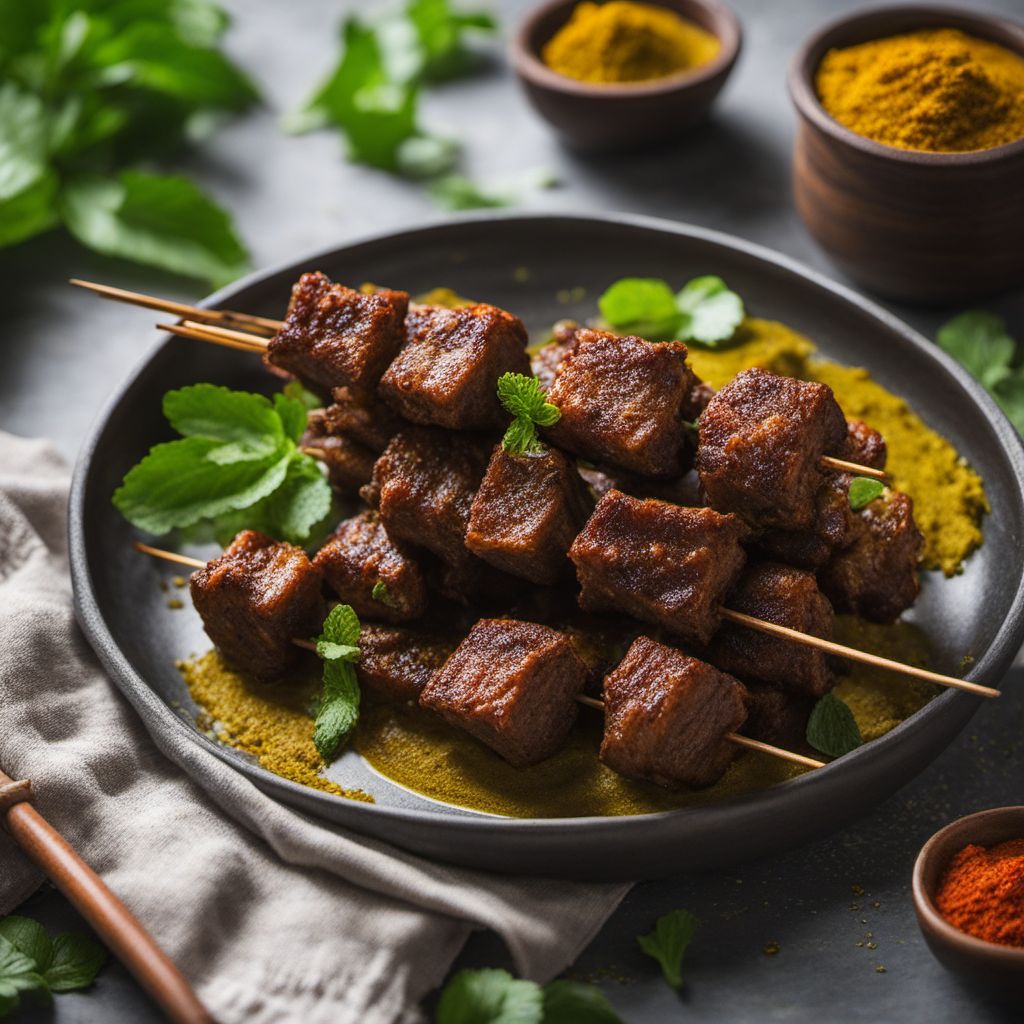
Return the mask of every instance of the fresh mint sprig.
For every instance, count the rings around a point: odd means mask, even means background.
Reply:
[[[331,610],[316,641],[317,654],[323,660],[323,686],[314,726],[314,743],[324,762],[330,762],[357,724],[359,715],[360,690],[354,667],[359,655],[360,622],[351,606],[339,604]]]
[[[858,725],[848,705],[832,693],[827,693],[817,701],[809,717],[806,732],[807,742],[818,751],[831,757],[841,757],[862,745],[863,741]]]
[[[682,985],[682,962],[688,947],[699,925],[699,920],[687,910],[677,909],[659,918],[652,933],[637,937],[637,941],[644,953],[653,958],[660,964],[664,978],[670,986],[679,989]]]
[[[258,529],[282,540],[301,541],[308,538],[313,527],[327,516],[331,506],[331,490],[317,462],[297,448],[308,418],[302,402],[278,393],[272,402],[264,396],[207,384],[198,384],[166,393],[163,404],[164,415],[182,438],[155,446],[126,476],[112,498],[115,506],[134,526],[156,535],[201,523],[210,524],[218,536],[232,536],[243,528]]]
[[[860,511],[883,494],[886,486],[880,481],[873,478],[859,476],[852,479],[848,492],[848,498],[851,509],[855,511]]]
[[[502,447],[510,454],[536,453],[543,451],[543,446],[537,437],[537,426],[551,426],[559,420],[561,414],[558,407],[547,401],[545,393],[536,377],[507,372],[497,380],[497,393],[502,405],[514,418],[502,439]]]
[[[652,341],[680,340],[714,348],[730,340],[746,314],[740,296],[731,291],[720,277],[707,275],[690,280],[679,292],[674,292],[665,280],[650,278],[623,278],[613,283],[599,298],[599,308],[602,316],[609,326],[622,333],[634,334]]]

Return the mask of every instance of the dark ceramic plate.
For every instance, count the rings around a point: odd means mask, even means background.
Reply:
[[[978,698],[948,690],[889,734],[824,769],[752,795],[691,809],[633,817],[520,820],[475,814],[429,801],[383,780],[350,751],[333,769],[334,776],[374,792],[376,805],[352,802],[294,784],[267,772],[237,752],[209,741],[194,725],[194,706],[174,665],[175,659],[208,646],[195,614],[169,611],[156,585],[154,563],[130,552],[133,531],[110,505],[110,496],[128,468],[170,432],[160,413],[161,397],[170,388],[205,380],[248,389],[272,386],[257,360],[233,351],[172,339],[158,349],[116,394],[80,455],[71,496],[70,535],[73,579],[80,622],[109,672],[155,733],[182,729],[267,792],[307,812],[435,858],[495,870],[580,878],[637,878],[723,865],[799,844],[864,812],[924,768],[953,738],[976,709]],[[441,284],[518,312],[536,337],[562,316],[592,316],[597,295],[618,276],[651,275],[679,282],[706,272],[723,275],[758,316],[779,319],[813,338],[830,359],[868,366],[879,382],[904,396],[924,419],[950,439],[983,476],[993,510],[984,523],[985,543],[955,580],[929,574],[912,618],[926,631],[936,652],[935,669],[955,673],[965,650],[977,657],[969,678],[997,684],[1024,638],[1024,531],[1024,454],[1018,437],[986,393],[945,355],[897,320],[854,294],[767,250],[712,232],[646,219],[532,215],[475,218],[382,236],[309,257],[287,267],[254,275],[212,297],[210,303],[279,317],[293,281],[302,270],[317,268],[342,281],[375,280],[417,292]]]

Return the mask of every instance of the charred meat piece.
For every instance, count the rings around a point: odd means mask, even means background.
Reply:
[[[635,497],[654,498],[689,507],[700,507],[705,505],[697,474],[692,471],[676,478],[663,480],[640,476],[609,467],[601,468],[578,463],[578,472],[596,499],[600,498],[610,490],[615,489]]]
[[[413,307],[406,320],[407,341],[380,381],[379,392],[392,409],[414,423],[440,426],[458,430],[482,430],[503,425],[507,419],[495,391],[498,378],[506,372],[529,374],[529,359],[524,348],[528,337],[520,319],[494,306],[478,304],[454,309],[434,306]]]
[[[846,422],[829,386],[780,376],[757,369],[743,371],[713,397],[700,417],[697,465],[703,488],[712,507],[723,512],[734,512],[759,528],[803,529],[812,526],[816,513],[815,498],[825,476],[820,466],[821,456],[841,451],[847,437]]]
[[[879,470],[884,470],[887,459],[887,446],[882,434],[862,421],[852,420],[847,422],[847,439],[844,450],[840,457],[848,461]]]
[[[478,622],[441,669],[432,677],[420,696],[420,705],[440,713],[446,720],[482,741],[517,768],[535,764],[554,754],[563,743],[576,718],[578,707],[575,696],[582,691],[587,671],[568,636],[542,625],[516,620],[485,619]]]
[[[581,327],[573,321],[562,321],[555,325],[552,340],[535,351],[531,355],[531,369],[533,374],[539,381],[545,392],[549,392],[562,362],[575,347]]]
[[[362,627],[359,640],[360,654],[356,667],[356,673],[360,686],[377,698],[388,703],[417,702],[421,693],[433,675],[444,663],[456,647],[456,642],[404,628],[366,623]]]
[[[754,540],[753,549],[756,553],[766,559],[784,563],[795,567],[816,571],[825,565],[831,556],[832,546],[812,530],[769,530]]]
[[[371,480],[375,457],[374,453],[346,436],[317,435],[312,421],[301,441],[303,448],[315,449],[318,459],[327,469],[329,482],[333,490],[343,497],[353,497]]]
[[[747,720],[743,732],[754,739],[790,750],[800,751],[808,748],[806,737],[807,722],[814,704],[813,699],[792,694],[771,686],[756,684],[747,686]]]
[[[191,596],[209,637],[234,667],[255,679],[270,680],[289,670],[300,653],[292,639],[319,635],[327,612],[322,593],[323,578],[300,547],[279,542],[254,531],[242,531],[221,554],[191,576]]]
[[[378,514],[373,511],[365,511],[341,523],[317,554],[313,563],[321,572],[329,587],[361,617],[384,622],[405,622],[422,616],[427,607],[427,593],[423,572],[406,545],[389,537]]]
[[[409,427],[395,436],[375,464],[371,484],[363,492],[366,499],[377,498],[381,516],[389,536],[429,550],[450,563],[460,564],[468,555],[464,540],[474,496],[485,473],[490,447],[478,438],[422,427]]]
[[[653,499],[637,499],[614,490],[604,496],[569,551],[581,585],[580,606],[590,611],[616,610],[659,625],[688,640],[707,644],[720,624],[720,605],[737,580],[746,558],[740,542],[747,530],[735,516],[721,514],[707,508],[684,508]]]
[[[384,290],[366,293],[333,283],[321,272],[303,274],[294,287],[283,327],[268,345],[267,358],[270,363],[293,374],[321,394],[329,394],[333,388],[346,386],[361,394],[371,394],[383,373],[398,352],[403,340],[403,329],[409,298],[406,292]]]
[[[686,362],[687,348],[682,342],[654,344],[633,336],[620,337],[603,331],[580,329],[575,346],[560,363],[548,400],[559,408],[562,418],[545,432],[554,444],[596,463],[607,463],[645,476],[672,477],[684,473],[692,464],[693,432],[686,422],[694,417],[689,403],[696,379]]]
[[[915,601],[920,589],[918,567],[924,543],[913,517],[913,503],[911,497],[898,492],[888,492],[871,503],[857,515],[860,526],[856,541],[842,551],[837,551],[819,575],[821,586],[837,611],[854,613],[873,622],[892,623]]]
[[[791,692],[817,697],[832,689],[834,679],[824,652],[788,640],[767,635],[744,626],[725,622],[708,648],[708,659],[719,668],[741,679],[774,685]],[[731,609],[808,634],[828,639],[832,637],[833,609],[819,589],[813,573],[777,563],[763,562],[747,566],[735,590],[729,595],[728,604]]]
[[[333,388],[333,403],[322,410],[315,410],[310,413],[310,422],[315,417],[322,421],[324,434],[348,436],[376,454],[382,452],[390,440],[402,428],[402,421],[382,402],[374,397],[358,399],[350,388]]]
[[[600,750],[600,759],[619,774],[673,788],[711,786],[726,770],[737,749],[725,739],[726,734],[738,730],[746,720],[745,688],[736,680],[708,664],[642,636],[633,643],[623,661],[606,677],[604,684],[605,716],[604,738]]]
[[[427,556],[431,561],[424,567],[429,587],[444,597],[463,606],[479,605],[507,607],[509,598],[518,595],[524,585],[521,580],[503,572],[471,553],[468,549],[464,549],[462,555],[453,560],[442,560]]]
[[[538,584],[554,584],[564,577],[569,568],[567,551],[593,508],[593,502],[573,463],[557,450],[549,448],[541,453],[510,454],[499,445],[494,449],[485,475],[472,504],[465,541],[469,550],[498,569]]]

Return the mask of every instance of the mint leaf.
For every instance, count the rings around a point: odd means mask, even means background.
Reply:
[[[598,303],[602,317],[610,326],[621,333],[638,335],[653,341],[670,340],[675,336],[680,317],[676,304],[676,297],[667,283],[663,280],[650,278],[623,278],[613,283],[599,298]]]
[[[14,244],[47,230],[56,224],[55,200],[57,189],[57,176],[48,166],[48,116],[44,105],[35,95],[21,91],[12,81],[0,86],[0,247]]]
[[[855,511],[860,511],[883,494],[886,486],[880,481],[873,478],[858,476],[851,481],[848,493],[850,507]]]
[[[819,699],[812,710],[806,730],[806,738],[808,743],[817,750],[831,757],[840,757],[859,747],[863,742],[857,723],[847,704],[833,694],[829,692]]]
[[[695,341],[707,347],[713,347],[732,338],[737,328],[741,324],[745,314],[743,302],[737,294],[731,291],[720,277],[709,275],[690,280],[674,299],[681,317],[678,332],[678,340]]]
[[[414,27],[421,52],[421,75],[436,80],[447,79],[463,73],[471,67],[471,56],[464,43],[464,35],[469,32],[494,33],[498,27],[496,21],[485,12],[461,12],[454,9],[449,0],[409,0],[405,14]]]
[[[307,423],[307,408],[302,398],[291,398],[284,394],[279,393],[274,396],[274,409],[278,416],[284,432],[288,436],[295,442],[298,443],[305,431]]]
[[[456,973],[443,990],[437,1009],[436,1024],[541,1024],[544,1020],[544,999],[542,991],[536,983],[515,979],[506,971],[498,969],[464,970]]]
[[[551,426],[559,420],[561,414],[558,407],[547,401],[544,391],[536,377],[507,372],[497,380],[497,394],[503,406],[514,418],[502,441],[503,448],[511,454],[542,451],[543,447],[536,438],[536,426]]]
[[[1015,343],[1006,330],[1005,321],[997,315],[986,311],[972,310],[956,316],[940,328],[937,334],[937,341],[944,350],[958,360],[984,387],[991,390],[1011,375],[1010,364],[1015,352]]]
[[[1024,373],[1018,371],[1013,375],[1000,382],[994,390],[994,396],[1001,407],[1018,431],[1024,434]]]
[[[52,960],[43,973],[43,977],[51,992],[66,992],[90,986],[107,959],[106,950],[92,938],[83,935],[61,934],[54,940]]]
[[[87,176],[68,183],[61,196],[61,209],[68,228],[80,242],[106,255],[125,258],[188,276],[208,280],[215,288],[234,280],[248,269],[247,254],[224,211],[185,178],[127,171],[114,178]]]
[[[317,640],[317,653],[323,660],[323,685],[314,728],[314,743],[324,762],[329,762],[358,723],[360,692],[356,675],[351,662],[357,660],[360,625],[357,615],[350,606],[339,604],[332,609]]]
[[[335,644],[350,646],[358,646],[361,628],[357,614],[349,605],[339,604],[332,609],[324,623],[320,639]]]
[[[615,1012],[604,993],[596,986],[568,980],[559,980],[546,985],[543,990],[543,1024],[624,1024]]]
[[[688,911],[677,909],[659,918],[656,923],[654,931],[646,935],[637,937],[637,941],[644,952],[656,960],[660,965],[666,982],[675,989],[682,986],[681,964],[688,946],[699,925],[698,919]]]
[[[321,640],[317,642],[317,655],[324,660],[337,660],[350,662],[358,659],[359,647],[343,645]]]
[[[0,1010],[15,1008],[19,1003],[19,993],[46,988],[46,983],[37,971],[33,960],[20,951],[7,939],[0,936]]]
[[[307,389],[297,380],[290,380],[285,385],[283,389],[283,394],[287,397],[300,403],[307,412],[322,407],[323,403],[317,395]]]
[[[0,919],[0,938],[6,939],[17,951],[30,959],[38,973],[44,972],[50,965],[53,954],[53,945],[45,927],[30,918],[14,915]]]
[[[387,586],[382,580],[378,580],[373,586],[371,593],[371,599],[392,608],[398,607],[398,602],[389,591]]]
[[[200,383],[165,393],[163,401],[163,413],[173,428],[185,437],[199,437],[231,444],[239,459],[250,458],[264,458],[279,450],[286,434],[278,411],[265,396],[205,383]],[[236,461],[221,454],[215,461],[222,462]]]

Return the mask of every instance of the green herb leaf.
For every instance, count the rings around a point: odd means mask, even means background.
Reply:
[[[880,481],[873,478],[858,476],[851,481],[848,494],[850,507],[855,511],[860,511],[883,494],[886,486]]]
[[[543,1024],[624,1024],[615,1012],[604,993],[596,986],[568,980],[559,980],[546,985],[543,990]]]
[[[831,757],[840,757],[859,747],[863,741],[855,719],[848,705],[832,693],[828,693],[819,699],[812,710],[807,726],[806,737],[809,744],[817,750]]]
[[[449,172],[459,158],[460,145],[456,140],[443,136],[420,134],[407,139],[399,145],[396,155],[397,168],[402,174],[412,178],[429,178]]]
[[[464,43],[464,35],[469,32],[495,33],[498,24],[491,16],[483,12],[460,12],[453,9],[449,0],[410,0],[406,7],[405,15],[414,26],[422,55],[420,74],[433,79],[447,79],[466,72],[471,66],[471,56]]]
[[[279,393],[274,396],[274,408],[279,418],[285,434],[298,444],[305,431],[307,423],[307,408],[301,399],[291,398],[284,394]]]
[[[984,387],[991,390],[1012,374],[1010,365],[1015,351],[1015,343],[1006,330],[1005,320],[995,314],[973,309],[956,316],[940,328],[937,335],[937,340],[941,347],[960,362]]]
[[[317,642],[317,653],[320,658],[326,661],[333,661],[337,660],[351,662],[358,659],[359,647],[343,645],[321,640]]]
[[[398,607],[398,603],[390,592],[387,586],[381,579],[374,583],[371,594],[373,600],[393,608]]]
[[[533,982],[515,979],[506,971],[498,969],[460,970],[444,988],[437,1008],[436,1024],[541,1024],[544,1019],[544,997],[540,986]]]
[[[45,928],[34,920],[22,916],[12,915],[0,919],[0,938],[6,939],[17,951],[32,960],[36,972],[42,974],[50,965],[53,955],[53,944]]]
[[[225,443],[229,455],[222,449],[214,461],[225,463],[242,460],[267,458],[279,450],[286,434],[279,413],[267,398],[258,394],[232,390],[205,382],[166,392],[163,401],[163,413],[172,427],[185,437],[198,437]]]
[[[322,630],[321,639],[336,644],[351,646],[358,646],[361,628],[357,614],[349,605],[339,604],[333,608],[325,621]]]
[[[357,660],[360,625],[357,615],[350,606],[339,604],[332,609],[317,640],[317,651],[323,660],[323,687],[314,727],[314,744],[323,759],[328,763],[358,723],[360,692],[352,661]]]
[[[248,269],[246,250],[236,236],[226,213],[186,178],[125,171],[113,179],[87,176],[68,183],[61,197],[61,209],[69,230],[84,244],[104,254],[156,266],[182,275],[205,279],[217,287],[234,280]]]
[[[536,426],[551,426],[559,420],[561,414],[558,407],[547,401],[544,391],[536,377],[513,373],[505,373],[497,381],[497,393],[502,405],[514,418],[502,441],[503,448],[512,454],[543,451],[543,447],[536,437]]]
[[[286,383],[283,389],[284,396],[300,403],[307,412],[322,407],[323,403],[317,395],[303,386],[300,381],[293,379]]]
[[[1000,382],[994,391],[994,396],[1002,409],[1018,431],[1024,434],[1024,372],[1019,370],[1011,376]]]
[[[7,939],[0,935],[0,1013],[19,1005],[19,993],[47,988],[46,983],[37,971],[32,959],[20,951]]]
[[[455,211],[483,208],[497,208],[511,205],[514,201],[514,197],[508,193],[484,189],[471,179],[461,174],[452,174],[439,179],[430,186],[430,195],[438,205],[445,209]]]
[[[107,961],[107,952],[99,943],[87,936],[71,934],[61,934],[53,941],[53,956],[43,975],[45,981],[52,992],[65,992],[83,988],[91,985],[99,971]]]
[[[635,334],[653,341],[670,340],[675,336],[679,321],[679,312],[676,305],[676,297],[667,282],[659,279],[645,278],[623,278],[612,284],[598,300],[599,309],[604,320],[612,327],[622,333]]]
[[[656,923],[654,931],[646,935],[636,937],[641,949],[660,964],[666,982],[675,989],[682,986],[682,962],[688,946],[699,925],[698,919],[688,911],[677,909],[659,918]]]
[[[681,317],[678,332],[679,340],[694,341],[708,347],[714,347],[731,339],[745,316],[744,305],[739,296],[730,290],[720,277],[710,275],[691,279],[675,297],[676,304]]]

